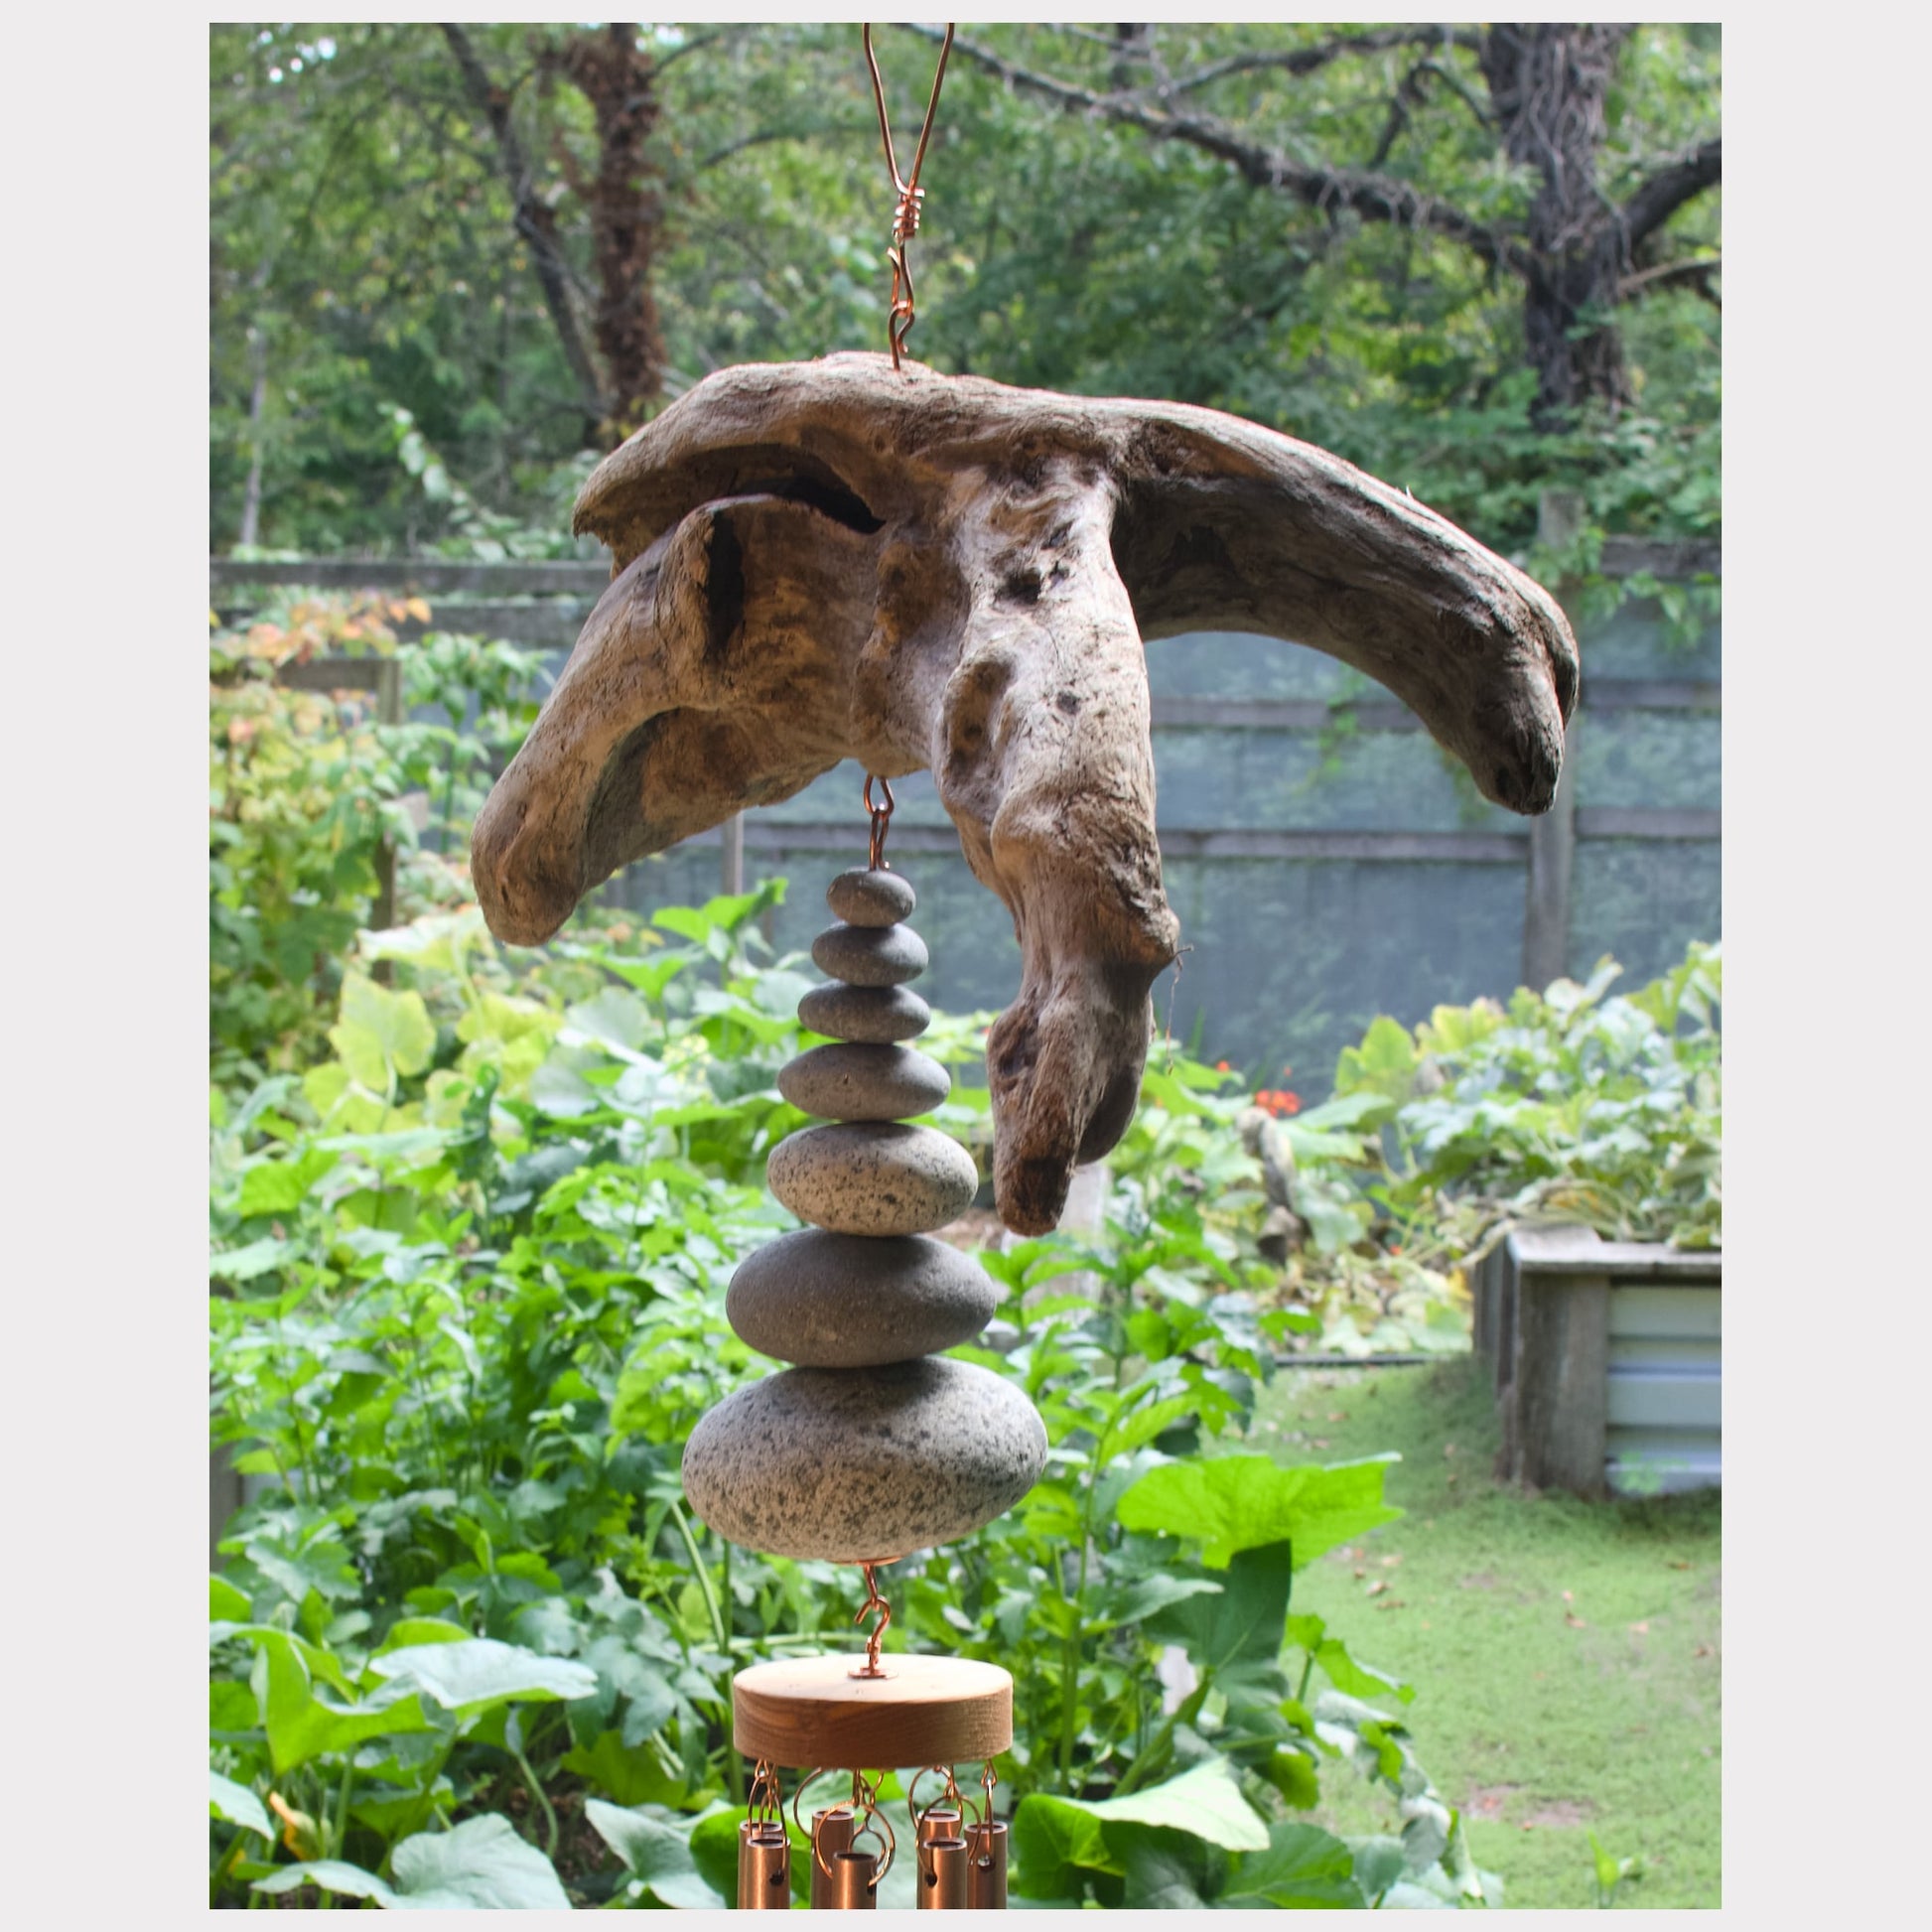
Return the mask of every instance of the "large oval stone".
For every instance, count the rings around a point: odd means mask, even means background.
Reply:
[[[812,1228],[785,1234],[747,1257],[731,1280],[725,1312],[734,1331],[754,1349],[787,1363],[821,1367],[868,1367],[935,1353],[975,1338],[991,1318],[999,1299],[996,1284],[973,1258],[929,1236],[870,1238]]]
[[[1043,1465],[1048,1442],[1041,1419],[1020,1389],[987,1369],[939,1356],[864,1369],[789,1368],[738,1391],[700,1419],[682,1457],[684,1492],[700,1519],[732,1542],[761,1553],[848,1563],[895,1559],[964,1537],[1012,1507],[1034,1485]]]
[[[863,987],[889,987],[908,981],[922,973],[928,963],[928,951],[921,937],[903,924],[877,928],[837,923],[820,932],[810,949],[814,963],[832,979]]]
[[[826,897],[829,908],[837,918],[859,927],[884,927],[907,918],[916,907],[916,894],[907,880],[893,871],[855,868],[838,875],[828,888]]]
[[[781,1068],[776,1081],[783,1097],[804,1113],[839,1121],[894,1121],[928,1112],[943,1102],[950,1090],[950,1078],[942,1064],[918,1050],[898,1045],[839,1042],[810,1049]]]
[[[806,1029],[840,1040],[885,1043],[906,1040],[924,1032],[930,1021],[930,1011],[924,1000],[905,987],[864,988],[834,982],[811,989],[800,1001],[797,1018]]]
[[[845,1123],[802,1129],[779,1143],[766,1163],[770,1190],[800,1218],[836,1232],[864,1235],[900,1235],[932,1231],[956,1218],[977,1192],[978,1176],[973,1159],[961,1145],[931,1127],[879,1123]]]

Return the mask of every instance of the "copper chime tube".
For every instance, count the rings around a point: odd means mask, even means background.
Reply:
[[[851,1806],[841,1805],[818,1810],[813,1815],[810,1904],[813,1909],[829,1908],[836,1902],[830,1895],[832,1883],[824,1867],[834,1865],[838,1856],[849,1849],[854,1833],[855,1818]]]
[[[738,1909],[790,1909],[789,1840],[781,1823],[748,1818],[740,1825],[738,1874]]]
[[[915,1902],[919,1909],[965,1909],[969,1902],[969,1868],[966,1840],[956,1835],[923,1840],[918,1848],[918,1882]]]
[[[875,1875],[878,1863],[876,1854],[846,1850],[829,1856],[827,1860],[832,1875],[828,1883],[825,1906],[831,1909],[876,1909]]]
[[[958,1808],[948,1803],[935,1803],[918,1816],[917,1843],[922,1847],[935,1840],[963,1836],[962,1815]]]
[[[973,1909],[1006,1910],[1008,1903],[1008,1855],[1009,1825],[1001,1820],[973,1826],[969,1847],[966,1905]]]

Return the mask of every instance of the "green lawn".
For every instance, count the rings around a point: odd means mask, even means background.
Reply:
[[[1591,1505],[1557,1494],[1533,1496],[1499,1486],[1490,1474],[1497,1442],[1485,1370],[1469,1357],[1435,1367],[1284,1371],[1262,1397],[1255,1443],[1289,1461],[1336,1461],[1392,1449],[1401,1452],[1386,1492],[1408,1515],[1317,1561],[1296,1581],[1295,1609],[1319,1613],[1360,1659],[1417,1687],[1405,1716],[1419,1759],[1466,1822],[1477,1863],[1502,1875],[1511,1907],[1581,1907],[1593,1903],[1589,1831],[1613,1857],[1640,1856],[1643,1875],[1617,1892],[1618,1906],[1718,1907],[1720,1900],[1721,1548],[1718,1493]],[[1323,1822],[1337,1830],[1391,1829],[1388,1805],[1331,1772]]]

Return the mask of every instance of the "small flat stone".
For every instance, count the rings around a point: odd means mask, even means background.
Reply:
[[[811,1049],[781,1067],[776,1083],[785,1099],[805,1113],[838,1121],[895,1121],[929,1112],[943,1102],[951,1089],[946,1069],[929,1055],[901,1045],[840,1042]]]
[[[747,1257],[732,1277],[725,1309],[731,1327],[750,1347],[783,1362],[817,1367],[850,1368],[897,1362],[940,1352],[978,1336],[998,1305],[998,1287],[973,1258],[930,1236],[870,1238],[810,1228],[782,1235]]]
[[[904,987],[863,988],[834,982],[811,989],[798,1006],[798,1019],[807,1030],[842,1040],[886,1044],[909,1039],[924,1032],[930,1021],[930,1011],[924,1000]]]
[[[698,1421],[682,1457],[685,1494],[701,1520],[734,1543],[760,1553],[847,1563],[892,1559],[960,1539],[1008,1510],[1034,1485],[1043,1465],[1048,1441],[1040,1418],[1020,1388],[987,1369],[937,1356],[861,1370],[791,1367],[736,1392]]]
[[[828,888],[826,897],[829,908],[837,918],[859,927],[885,927],[908,917],[916,907],[916,896],[912,887],[902,876],[888,870],[851,869],[837,876]]]
[[[871,988],[895,986],[918,977],[928,964],[928,950],[918,934],[902,924],[878,928],[836,923],[818,934],[810,950],[815,964],[831,978],[848,984]]]
[[[780,1142],[767,1159],[767,1180],[772,1192],[800,1218],[835,1232],[864,1235],[900,1235],[928,1232],[955,1219],[977,1191],[978,1175],[972,1157],[956,1142],[931,1127],[875,1123],[844,1123],[803,1129]]]

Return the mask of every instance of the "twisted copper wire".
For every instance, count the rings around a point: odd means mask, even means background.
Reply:
[[[748,1815],[753,1821],[762,1823],[783,1823],[783,1802],[781,1784],[771,1759],[760,1757],[756,1763],[748,1799]]]
[[[855,1678],[881,1678],[888,1674],[880,1667],[879,1658],[884,1634],[892,1619],[891,1605],[878,1588],[875,1562],[865,1562],[860,1565],[869,1595],[855,1616],[854,1621],[861,1622],[870,1614],[877,1612],[879,1620],[867,1636],[865,1665],[848,1673]]]
[[[955,28],[948,22],[910,177],[901,177],[897,168],[879,67],[873,49],[870,23],[863,27],[863,44],[873,85],[886,156],[897,199],[887,257],[893,268],[892,300],[889,315],[889,345],[895,370],[899,370],[904,343],[914,318],[914,293],[906,246],[918,229],[923,192],[918,183]]]

